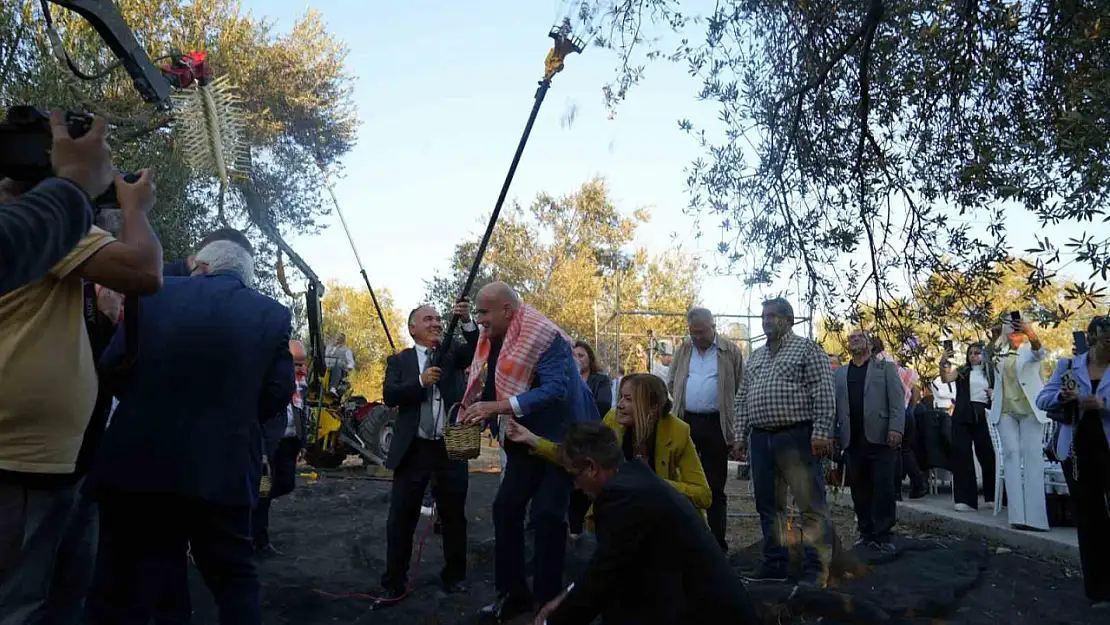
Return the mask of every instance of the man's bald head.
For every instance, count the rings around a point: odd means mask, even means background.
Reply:
[[[296,362],[304,362],[307,358],[307,352],[303,344],[300,340],[293,339],[289,341],[289,349],[295,363]]]
[[[519,308],[522,302],[521,298],[517,292],[505,282],[498,281],[488,284],[479,291],[478,296],[479,301],[484,298],[493,303],[507,303],[515,309]]]
[[[477,323],[485,329],[490,337],[499,338],[504,336],[512,320],[522,305],[522,301],[519,295],[514,289],[504,282],[494,282],[479,290],[476,300],[476,306],[474,311]]]
[[[297,339],[293,339],[288,342],[290,352],[293,359],[295,378],[299,381],[307,377],[307,351],[303,343]]]

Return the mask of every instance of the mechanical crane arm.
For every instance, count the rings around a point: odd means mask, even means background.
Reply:
[[[161,70],[151,59],[138,42],[116,6],[111,0],[42,0],[44,13],[49,20],[48,3],[75,12],[85,19],[98,33],[102,39],[109,47],[130,76],[135,86],[145,101],[163,108],[168,108],[170,104],[171,86]]]

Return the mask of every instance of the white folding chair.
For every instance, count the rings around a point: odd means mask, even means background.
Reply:
[[[1045,484],[1046,494],[1068,494],[1068,487],[1063,470],[1062,463],[1050,461],[1046,453],[1045,460]],[[1052,443],[1055,433],[1060,426],[1059,422],[1051,421],[1045,429],[1045,433],[1043,442],[1045,450]]]

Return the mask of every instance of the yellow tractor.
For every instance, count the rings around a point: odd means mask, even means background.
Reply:
[[[325,290],[309,267],[290,249],[285,249],[286,253],[309,282],[305,293],[308,328],[308,386],[304,399],[307,418],[305,449],[305,461],[313,467],[325,469],[338,467],[351,455],[360,455],[366,462],[383,465],[388,454],[396,412],[377,402],[368,402],[364,397],[352,395],[349,386],[342,384],[333,384],[331,378],[333,370],[326,365],[320,298]],[[285,279],[283,266],[279,257],[278,266],[278,279],[287,294],[293,295]]]

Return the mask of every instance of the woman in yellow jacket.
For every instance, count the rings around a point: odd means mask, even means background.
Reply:
[[[671,405],[665,385],[657,376],[649,374],[632,374],[621,379],[616,407],[604,416],[603,423],[615,431],[622,444],[626,460],[641,460],[650,466],[656,474],[688,498],[703,515],[712,502],[712,495],[690,434],[690,426],[670,413]],[[515,421],[510,421],[506,431],[507,439],[532,447],[532,452],[555,464],[560,462],[557,444],[547,439],[539,437]],[[592,520],[592,509],[586,520]]]

